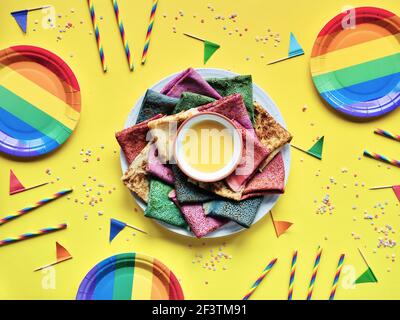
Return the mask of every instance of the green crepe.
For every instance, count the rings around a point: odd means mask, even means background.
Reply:
[[[144,214],[147,217],[156,219],[181,228],[187,228],[187,224],[182,215],[179,209],[172,201],[169,197],[169,193],[173,190],[170,186],[158,180],[152,179],[150,182],[150,188],[148,204]]]
[[[170,115],[175,107],[179,100],[180,99],[170,97],[149,89],[146,93],[142,103],[140,111],[138,116],[137,123],[139,123],[149,119],[159,114]]]
[[[206,80],[221,96],[225,97],[234,94],[238,93],[242,95],[247,110],[250,118],[253,124],[255,123],[254,115],[253,94],[253,90],[252,79],[251,75],[242,75],[231,78],[211,78]]]
[[[215,101],[215,99],[209,97],[194,93],[188,92],[183,92],[180,99],[172,113],[174,114],[194,108],[210,103]]]
[[[187,181],[187,178],[183,172],[179,168],[177,165],[171,165],[174,177],[174,182],[178,203],[196,203],[209,201],[214,200],[218,198],[216,195],[206,191]]]
[[[253,222],[257,213],[259,207],[263,200],[263,197],[253,198],[245,200],[239,202],[235,201],[217,200],[202,204],[206,215],[222,218],[227,218],[233,221],[246,228],[249,228]]]

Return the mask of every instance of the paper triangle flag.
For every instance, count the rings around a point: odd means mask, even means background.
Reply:
[[[276,234],[278,238],[288,230],[293,224],[293,223],[285,221],[273,221],[276,233]]]
[[[126,225],[125,223],[118,220],[112,218],[110,222],[110,229],[109,242],[111,243],[114,238],[126,227]]]
[[[324,137],[321,137],[307,152],[307,153],[321,160],[322,160],[322,154],[324,141]]]
[[[12,195],[21,192],[25,191],[25,188],[19,180],[11,169],[10,170],[10,185],[9,194]]]
[[[366,283],[374,283],[378,282],[378,281],[373,272],[371,268],[369,266],[368,269],[361,275],[358,278],[355,282],[355,284]]]
[[[290,33],[290,40],[289,51],[288,56],[291,58],[305,54],[304,53],[304,51],[298,42],[296,38],[293,33]]]
[[[21,11],[17,11],[11,12],[11,14],[14,18],[21,29],[25,34],[27,31],[27,24],[28,10],[19,10]]]
[[[400,201],[400,185],[396,185],[398,186],[393,186],[392,188],[399,201]]]
[[[72,259],[72,255],[61,245],[57,242],[56,243],[56,261],[46,265],[40,267],[34,270],[36,272],[58,264],[67,260]]]
[[[37,188],[48,184],[48,182],[43,183],[36,185],[28,187],[25,187],[19,180],[11,169],[10,170],[10,184],[9,195],[13,195],[22,192]]]
[[[221,46],[217,44],[206,40],[204,40],[204,64],[208,63],[207,62],[211,57],[220,47]]]
[[[57,242],[56,243],[56,258],[57,262],[60,262],[65,260],[68,259],[72,258],[71,254],[61,245]]]

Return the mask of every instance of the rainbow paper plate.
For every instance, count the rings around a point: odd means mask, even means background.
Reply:
[[[42,48],[31,46],[14,46],[0,51],[0,151],[16,157],[33,157],[45,154],[57,148],[67,140],[75,128],[80,118],[81,98],[79,85],[75,76],[66,63],[54,54]]]
[[[163,264],[159,261],[153,258],[137,253],[125,253],[112,256],[98,263],[84,278],[78,290],[76,300],[183,300],[184,296],[180,285],[174,274]]]
[[[368,118],[381,116],[397,108],[400,104],[400,18],[393,13],[383,9],[371,7],[360,7],[340,14],[331,20],[322,30],[319,34],[313,48],[311,60],[311,72],[314,83],[321,96],[333,107],[338,111],[351,117]]]

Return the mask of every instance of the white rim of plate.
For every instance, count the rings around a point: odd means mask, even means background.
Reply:
[[[253,83],[253,99],[257,102],[274,117],[277,122],[285,128],[287,127],[280,110],[268,94],[257,85]],[[258,210],[252,225],[254,225],[270,212],[280,198],[281,194],[272,194],[270,195],[265,195],[263,201]],[[216,238],[229,236],[247,229],[232,221],[202,238]],[[194,68],[203,78],[221,78],[238,76],[239,74],[226,70],[213,68]],[[140,107],[144,98],[143,94],[131,110],[125,123],[124,128],[130,127],[135,124],[139,113]],[[281,150],[283,158],[285,170],[285,186],[286,186],[290,171],[291,153],[289,144],[286,144]],[[185,236],[195,238],[195,235],[190,231],[176,227],[155,219],[152,219],[157,223],[172,232]],[[150,89],[158,92],[174,77],[183,72],[181,71],[164,78],[149,88]],[[121,169],[123,173],[127,170],[128,166],[124,155],[121,149],[120,156]],[[137,195],[132,192],[133,197],[141,209],[145,211],[146,205]]]

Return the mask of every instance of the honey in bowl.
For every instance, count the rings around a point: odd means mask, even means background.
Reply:
[[[175,142],[175,158],[180,169],[188,176],[198,181],[210,182],[221,180],[233,172],[240,161],[242,150],[242,139],[240,134],[234,124],[227,118],[216,113],[199,113],[185,121],[179,129]]]
[[[201,172],[216,172],[227,166],[232,159],[234,151],[234,142],[232,132],[222,124],[213,120],[204,120],[193,125],[185,131],[185,134],[182,146],[184,159],[191,167]]]

